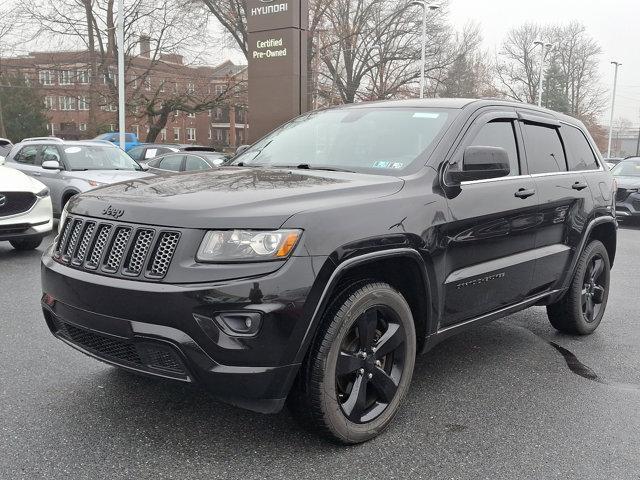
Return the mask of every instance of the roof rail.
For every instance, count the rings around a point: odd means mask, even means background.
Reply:
[[[29,142],[42,141],[52,141],[58,143],[63,143],[65,142],[61,139],[57,137],[30,137],[32,138],[27,138],[23,139],[21,143]]]
[[[99,143],[106,144],[112,146],[117,146],[112,142],[107,140],[101,139],[93,139],[89,140],[85,140],[88,142]]]

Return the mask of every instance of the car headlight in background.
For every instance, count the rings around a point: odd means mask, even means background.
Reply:
[[[198,251],[196,259],[200,262],[255,262],[285,259],[292,253],[302,234],[301,230],[254,231],[248,230],[230,230],[228,231],[211,231],[207,232]]]
[[[95,180],[87,180],[90,186],[94,187],[98,187],[102,186],[107,185],[106,183],[94,181]]]
[[[38,198],[45,198],[49,196],[50,195],[50,191],[48,187],[45,187],[44,189],[39,192],[35,193]]]

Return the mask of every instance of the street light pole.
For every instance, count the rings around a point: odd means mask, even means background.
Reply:
[[[541,58],[539,72],[538,102],[538,106],[542,107],[543,82],[544,62],[545,64],[546,53],[545,49],[549,50],[553,45],[549,43],[545,43],[542,41],[535,41],[534,45],[540,46],[541,50]]]
[[[125,135],[126,130],[125,91],[124,51],[125,50],[124,41],[124,0],[119,0],[118,5],[117,37],[118,55],[118,91],[119,143],[120,148],[124,151],[126,142]]]
[[[607,158],[611,158],[612,140],[613,128],[614,114],[616,94],[618,73],[619,67],[623,65],[615,60],[610,63],[615,66],[614,78],[613,91],[611,105],[611,109],[610,122],[608,143]]]
[[[438,5],[431,5],[425,0],[413,1],[410,5],[414,5],[421,6],[423,9],[422,36],[422,52],[421,69],[420,92],[420,98],[423,99],[426,85],[426,57],[427,35],[427,16],[428,10],[434,11],[441,7]]]

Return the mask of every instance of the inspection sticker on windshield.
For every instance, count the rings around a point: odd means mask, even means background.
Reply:
[[[404,168],[404,163],[400,162],[395,162],[391,164],[390,168],[393,169],[400,169]]]
[[[378,161],[374,163],[373,168],[390,168],[391,162],[382,161]]]
[[[439,118],[440,114],[436,113],[419,112],[415,113],[414,113],[413,117],[416,118],[424,118],[435,119]]]
[[[68,153],[72,154],[74,153],[78,153],[82,150],[81,149],[80,147],[69,147],[65,149],[65,152]]]

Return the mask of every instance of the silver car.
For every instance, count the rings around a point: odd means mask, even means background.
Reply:
[[[59,216],[68,200],[75,195],[105,185],[130,180],[151,175],[123,151],[109,142],[97,141],[67,141],[56,138],[43,137],[23,140],[12,148],[6,159],[6,166],[14,168],[38,179],[50,189],[54,215]]]

